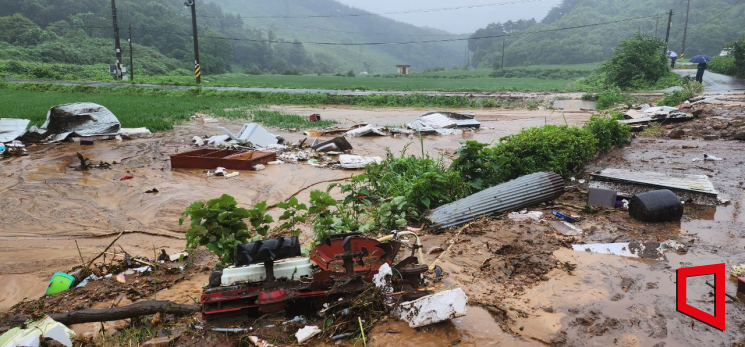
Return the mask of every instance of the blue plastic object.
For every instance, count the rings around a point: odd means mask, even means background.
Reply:
[[[579,220],[572,218],[561,213],[555,210],[552,210],[552,213],[557,217],[566,221],[567,222],[571,223],[575,223],[579,222]]]

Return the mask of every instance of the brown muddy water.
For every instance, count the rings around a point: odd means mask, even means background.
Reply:
[[[745,262],[745,217],[741,210],[745,205],[744,176],[745,145],[741,142],[682,140],[636,139],[633,145],[592,163],[592,167],[613,167],[710,174],[715,186],[733,201],[729,206],[688,211],[682,222],[655,226],[641,226],[619,212],[594,223],[591,215],[585,216],[585,224],[595,226],[588,238],[596,242],[609,242],[618,235],[649,241],[680,240],[690,246],[687,254],[669,253],[666,261],[639,260],[560,249],[548,252],[560,262],[578,264],[572,274],[557,268],[546,272],[546,279],[494,295],[489,292],[500,277],[488,279],[469,270],[473,264],[482,264],[481,243],[497,236],[469,236],[457,246],[466,251],[442,258],[443,267],[471,296],[468,316],[416,330],[392,319],[376,328],[370,337],[374,345],[468,346],[509,345],[620,345],[624,346],[731,345],[745,342],[742,302],[727,301],[727,330],[722,333],[675,311],[675,272],[676,268],[725,262],[729,266]],[[168,154],[190,150],[191,137],[220,134],[217,125],[238,131],[242,122],[221,120],[219,124],[188,123],[149,139],[126,141],[100,141],[88,148],[75,143],[31,147],[29,156],[0,160],[0,193],[3,203],[0,219],[0,310],[26,298],[34,299],[42,294],[53,271],[65,271],[80,263],[75,239],[85,257],[98,253],[120,230],[143,231],[125,234],[118,243],[129,253],[152,257],[154,248],[175,252],[184,249],[183,231],[187,228],[178,225],[178,216],[191,202],[231,194],[245,207],[266,199],[271,205],[299,192],[299,200],[307,200],[307,187],[324,190],[330,180],[348,177],[355,173],[294,164],[271,166],[261,172],[244,172],[232,179],[209,177],[200,170],[171,170]],[[474,113],[485,129],[456,136],[425,137],[424,149],[429,155],[451,157],[464,139],[492,142],[526,127],[555,124],[579,124],[589,119],[590,113],[513,110],[460,110]],[[324,118],[337,120],[346,125],[363,122],[384,126],[400,126],[431,110],[421,109],[384,109],[275,107],[286,112],[305,115],[320,113]],[[397,152],[408,146],[410,154],[422,151],[418,137],[349,138],[354,154],[384,156],[387,149]],[[206,281],[206,275],[182,282],[158,294],[159,298],[190,304],[200,292],[199,284]],[[688,281],[690,304],[703,309],[714,306],[703,276]],[[111,170],[75,171],[77,150],[93,161],[117,162]],[[705,163],[714,172],[697,169],[690,160],[706,153],[727,159],[723,162]],[[446,244],[451,233],[423,237],[425,248]],[[303,133],[270,129],[293,143],[304,138]],[[481,307],[495,307],[497,298],[508,319],[492,316],[493,312]],[[691,142],[702,146],[694,153],[680,147]],[[726,292],[734,294],[737,285],[729,279]],[[135,178],[121,182],[116,178],[129,172]],[[153,187],[161,191],[155,195],[144,193]],[[538,232],[546,232],[544,226],[536,226]],[[91,335],[89,328],[79,331]]]

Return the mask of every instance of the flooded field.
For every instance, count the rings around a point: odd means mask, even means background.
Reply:
[[[392,319],[378,325],[369,336],[373,345],[463,346],[592,345],[648,346],[706,345],[731,346],[745,343],[745,321],[742,301],[726,300],[727,331],[721,332],[675,311],[676,268],[722,263],[728,267],[745,262],[745,184],[745,141],[705,141],[701,138],[670,139],[663,135],[635,138],[629,147],[618,149],[593,161],[577,179],[588,179],[589,170],[612,168],[708,175],[721,195],[732,203],[713,207],[687,206],[682,222],[650,224],[633,221],[623,209],[613,209],[591,214],[575,206],[585,206],[587,184],[567,181],[568,193],[553,204],[531,208],[549,215],[554,208],[582,216],[579,226],[587,232],[580,236],[563,236],[545,222],[515,222],[503,217],[474,223],[466,229],[426,235],[422,238],[425,250],[437,245],[449,251],[427,255],[427,261],[437,260],[445,275],[438,288],[459,284],[470,297],[467,316],[416,330]],[[259,172],[243,172],[235,178],[209,177],[201,170],[171,170],[169,155],[193,149],[192,137],[221,134],[218,125],[238,132],[242,122],[221,120],[218,124],[187,123],[152,138],[127,141],[98,141],[93,147],[70,143],[29,147],[29,156],[0,160],[0,192],[4,202],[0,234],[0,309],[5,309],[26,298],[41,297],[52,272],[65,271],[80,263],[76,242],[85,258],[102,250],[122,229],[127,231],[118,243],[129,253],[152,257],[155,249],[171,253],[183,250],[185,226],[178,225],[179,215],[190,203],[230,193],[243,207],[265,200],[271,205],[295,195],[307,202],[309,189],[319,189],[357,172],[318,168],[303,164],[276,165]],[[568,104],[566,112],[514,110],[458,110],[475,114],[483,129],[458,135],[424,137],[424,152],[451,159],[462,140],[492,142],[527,127],[549,124],[582,124],[591,117],[584,104]],[[415,109],[383,109],[275,107],[282,111],[304,115],[316,113],[347,125],[365,122],[382,126],[400,126],[431,110]],[[687,246],[687,253],[667,252],[665,260],[636,259],[572,251],[570,244],[676,240]],[[354,154],[384,156],[387,150],[398,152],[407,147],[411,154],[422,152],[418,136],[350,138]],[[205,271],[158,293],[158,298],[191,304],[208,276]],[[689,305],[713,309],[712,289],[704,282],[713,282],[713,276],[688,280]],[[689,126],[707,128],[708,117],[736,118],[745,116],[742,108],[723,104],[707,106],[707,115]],[[94,161],[113,163],[112,169],[75,170],[77,151]],[[269,130],[293,143],[305,138],[301,131]],[[692,162],[706,153],[726,160],[717,162]],[[728,277],[725,292],[735,295],[737,283]],[[92,335],[92,327],[78,327],[80,333]],[[158,194],[144,193],[156,187]],[[118,180],[129,173],[133,179]]]

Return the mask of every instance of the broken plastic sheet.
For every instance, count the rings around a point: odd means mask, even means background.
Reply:
[[[14,328],[0,336],[0,346],[4,347],[27,346],[40,346],[40,336],[46,338],[50,338],[65,346],[69,347],[73,346],[71,338],[75,336],[75,333],[64,325],[47,316],[47,317],[29,325],[27,329]]]
[[[218,127],[231,138],[241,143],[249,143],[259,147],[266,147],[270,145],[274,145],[279,142],[276,136],[270,133],[257,123],[246,123],[242,128],[240,132],[236,135],[223,127]]]
[[[351,137],[374,136],[386,136],[384,128],[376,127],[369,125],[350,130],[344,134],[346,135],[344,136]]]
[[[142,127],[140,128],[121,128],[119,134],[125,139],[148,138],[153,136],[152,132],[150,132],[148,128]]]
[[[24,119],[4,118],[0,118],[0,143],[10,142],[15,140],[25,134],[28,126],[31,120]]]
[[[54,141],[61,141],[66,139],[71,136],[78,137],[103,136],[115,136],[119,134],[121,125],[116,116],[104,106],[93,103],[71,103],[52,107],[48,112],[46,122],[39,128],[33,127],[23,136],[26,141],[37,142],[49,138]]]
[[[459,317],[465,316],[467,312],[467,305],[468,299],[464,291],[460,288],[444,291],[412,301],[401,303],[395,312],[402,320],[407,322],[411,328],[417,328]]]
[[[674,251],[678,252],[685,251],[686,247],[682,244],[674,240],[670,240],[662,243],[654,242],[638,242],[618,243],[596,244],[576,244],[572,245],[573,251],[584,251],[593,253],[614,255],[633,258],[641,258],[648,259],[665,260],[664,253],[668,251]]]
[[[382,157],[364,157],[356,155],[340,155],[339,160],[340,160],[340,164],[343,168],[348,169],[360,169],[365,168],[366,165],[372,163],[378,163],[382,162]]]

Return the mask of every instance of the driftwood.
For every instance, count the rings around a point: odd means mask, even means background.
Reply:
[[[87,309],[61,313],[50,313],[48,316],[58,322],[67,325],[95,322],[101,322],[121,320],[160,313],[167,314],[182,315],[186,315],[202,311],[200,305],[188,305],[178,304],[165,300],[154,300],[138,302],[128,306],[102,309]],[[9,317],[12,322],[24,322],[29,318],[22,316]]]

